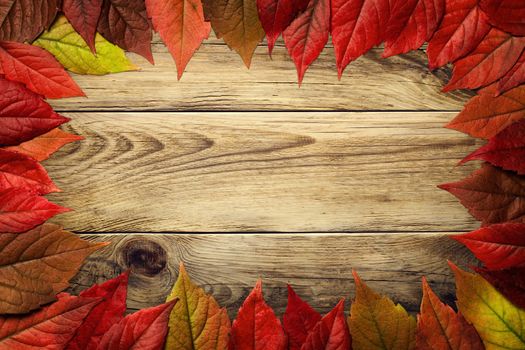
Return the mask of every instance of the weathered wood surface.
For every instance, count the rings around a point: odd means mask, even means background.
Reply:
[[[76,210],[56,219],[66,228],[81,232],[206,232],[275,231],[279,232],[448,231],[470,230],[478,225],[454,197],[436,187],[440,183],[458,180],[472,171],[478,165],[455,167],[459,159],[476,147],[474,139],[441,127],[454,113],[440,112],[354,113],[350,112],[252,113],[235,113],[71,113],[72,121],[67,127],[70,131],[86,136],[86,141],[72,145],[44,164],[63,192],[49,196],[53,201]]]
[[[425,275],[432,286],[442,298],[450,303],[454,300],[454,284],[446,259],[451,259],[461,266],[474,265],[475,261],[467,250],[443,234],[324,234],[149,234],[135,235],[131,234],[83,235],[87,239],[99,241],[109,241],[113,244],[89,258],[74,282],[73,291],[77,292],[92,284],[104,281],[127,269],[133,270],[130,280],[128,304],[131,309],[143,308],[163,302],[177,278],[179,262],[183,261],[193,280],[215,296],[220,304],[227,307],[230,315],[234,315],[258,278],[263,278],[265,298],[278,314],[283,314],[286,304],[286,284],[290,283],[302,297],[322,312],[327,312],[342,297],[349,299],[355,294],[351,270],[356,269],[360,275],[371,287],[388,295],[405,306],[411,312],[417,311],[419,306],[421,277]]]

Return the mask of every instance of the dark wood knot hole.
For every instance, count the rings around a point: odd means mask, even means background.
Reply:
[[[155,276],[165,269],[167,261],[167,255],[165,249],[155,242],[141,239],[142,240],[132,240],[126,243],[125,244],[122,250],[121,257],[126,268],[131,270],[136,273],[148,276]]]

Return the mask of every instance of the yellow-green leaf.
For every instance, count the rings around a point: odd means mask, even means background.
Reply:
[[[473,324],[482,339],[487,350],[504,349],[525,349],[525,310],[520,309],[514,305],[501,294],[488,282],[479,275],[460,270],[457,266],[450,264],[455,274],[456,284],[457,305],[459,310],[468,321]]]
[[[227,350],[231,324],[225,308],[221,309],[216,301],[211,295],[207,295],[204,290],[193,283],[186,272],[183,264],[181,262],[178,278],[174,287],[167,299],[168,302],[178,297],[179,300],[173,309],[170,316],[169,323],[169,330],[166,343],[166,349],[173,350]]]
[[[415,340],[416,322],[414,318],[410,316],[402,306],[398,304],[394,304],[389,298],[380,295],[376,293],[362,282],[354,270],[353,272],[356,288],[356,297],[351,307],[351,311],[349,319],[349,325],[352,338],[352,346],[353,350],[372,350],[376,349],[389,350],[406,350],[415,348]]]
[[[73,28],[64,16],[60,16],[50,29],[42,34],[33,44],[43,48],[52,53],[61,64],[67,69],[75,73],[82,74],[101,75],[126,71],[137,70],[138,68],[129,61],[123,50],[104,39],[100,34],[96,33],[95,43],[97,55],[93,54],[90,49],[82,38]]]

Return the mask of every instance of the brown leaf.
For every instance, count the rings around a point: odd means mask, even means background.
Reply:
[[[19,41],[17,42],[34,41],[42,31],[50,26],[56,16],[57,12],[58,4],[57,0],[0,0],[0,40],[9,41]]]

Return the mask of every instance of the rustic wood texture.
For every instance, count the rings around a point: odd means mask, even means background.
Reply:
[[[128,303],[130,309],[138,309],[163,302],[177,278],[179,262],[183,261],[193,280],[213,294],[220,304],[227,307],[232,318],[258,278],[262,278],[266,301],[281,315],[284,311],[287,297],[286,284],[290,283],[299,294],[323,313],[332,308],[342,296],[349,299],[355,294],[351,270],[356,269],[363,279],[374,289],[388,295],[405,306],[412,313],[419,308],[421,276],[426,275],[431,285],[443,299],[451,303],[455,300],[453,279],[447,264],[447,258],[462,266],[477,264],[468,251],[445,235],[428,233],[419,235],[407,234],[323,234],[131,234],[83,235],[87,239],[97,241],[109,241],[113,244],[91,256],[74,282],[73,292],[77,292],[94,283],[99,283],[118,274],[124,270],[131,269]]]

